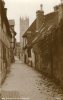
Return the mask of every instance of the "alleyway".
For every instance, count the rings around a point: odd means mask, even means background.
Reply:
[[[58,87],[52,82],[46,78],[44,78],[46,77],[36,71],[32,68],[24,64],[20,61],[19,61],[17,58],[15,62],[11,67],[11,69],[9,74],[8,74],[6,79],[3,85],[2,86],[2,92],[3,90],[2,94],[4,98],[5,97],[7,96],[8,98],[12,95],[10,94],[14,92],[14,95],[20,96],[21,100],[56,100],[56,98],[62,98],[63,96],[61,89]],[[15,97],[16,99],[16,96]]]

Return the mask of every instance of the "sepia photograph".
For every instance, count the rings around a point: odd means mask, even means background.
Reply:
[[[0,0],[0,100],[63,100],[63,0]]]

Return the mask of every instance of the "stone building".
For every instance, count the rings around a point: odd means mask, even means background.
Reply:
[[[9,20],[9,24],[11,33],[12,34],[11,47],[11,55],[12,53],[11,58],[11,62],[12,64],[15,60],[14,58],[15,52],[16,39],[15,37],[17,33],[16,33],[14,28],[15,24],[15,21],[13,20]]]
[[[34,57],[35,54],[34,54],[33,48],[30,47],[32,39],[33,40],[34,37],[35,37],[35,31],[36,31],[36,20],[34,20],[34,22],[30,25],[30,27],[27,29],[27,31],[23,34],[23,50],[24,50],[24,62],[27,63],[28,65],[30,65],[30,66],[35,66],[35,63],[34,62],[35,62],[35,58]],[[29,45],[29,48],[28,48]],[[33,52],[32,51],[33,51]],[[33,55],[33,56],[32,55]],[[32,57],[31,56],[32,56]],[[33,60],[33,61],[32,60]]]
[[[36,18],[29,28],[28,29],[24,34],[23,37],[24,41],[23,45],[24,43],[24,52],[25,58],[24,56],[24,61],[29,64],[30,61],[30,65],[41,72],[50,77],[54,78],[60,83],[63,85],[63,79],[62,81],[63,77],[63,33],[62,35],[63,31],[63,27],[62,29],[63,25],[63,3],[60,4],[54,7],[54,11],[46,15],[45,15],[41,4],[41,9],[36,12]],[[30,53],[30,60],[28,54]]]
[[[10,61],[10,52],[11,42],[10,44],[12,37],[12,35],[10,31],[9,24],[7,17],[7,8],[4,7],[5,4],[3,0],[0,0],[0,82],[3,82],[5,77],[6,77],[6,73],[9,71]]]
[[[10,67],[10,63],[14,61],[14,57],[15,43],[16,39],[15,38],[16,32],[14,31],[14,27],[15,23],[14,20],[8,20],[7,15],[7,8],[5,8],[5,2],[2,0],[0,0],[1,3],[0,4],[1,9],[0,10],[0,73],[1,79],[0,77],[1,81],[2,82],[3,82],[5,77],[6,77],[7,72],[8,72]]]
[[[21,53],[21,57],[23,54],[23,49],[22,51],[23,45],[23,38],[22,37],[24,33],[28,28],[29,26],[29,18],[27,17],[25,18],[21,18],[20,16],[20,41]]]

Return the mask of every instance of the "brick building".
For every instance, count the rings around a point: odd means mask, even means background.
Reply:
[[[62,36],[63,38],[62,32],[63,34],[63,27],[62,29],[63,25],[63,3],[60,4],[54,7],[54,11],[46,15],[44,15],[44,11],[42,9],[42,4],[41,6],[41,10],[38,10],[36,13],[36,18],[29,28],[28,29],[24,34],[23,36],[24,40],[24,53],[25,57],[24,58],[26,63],[26,59],[27,61],[28,65],[30,61],[30,66],[31,66],[43,73],[47,75],[48,76],[55,78],[56,80],[60,80],[57,82],[60,82],[63,86],[63,79],[62,81],[63,77],[63,40]],[[30,60],[29,58],[30,55]]]

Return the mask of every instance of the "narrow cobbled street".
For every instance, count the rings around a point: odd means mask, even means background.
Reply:
[[[3,97],[7,97],[9,98],[14,91],[14,95],[16,99],[17,95],[18,97],[23,98],[19,100],[56,100],[56,98],[62,98],[63,96],[63,94],[60,88],[55,85],[54,83],[49,80],[44,76],[38,72],[36,71],[32,68],[26,65],[17,59],[13,65],[11,66],[10,73],[8,74],[6,79],[3,85],[2,86],[2,95]]]

